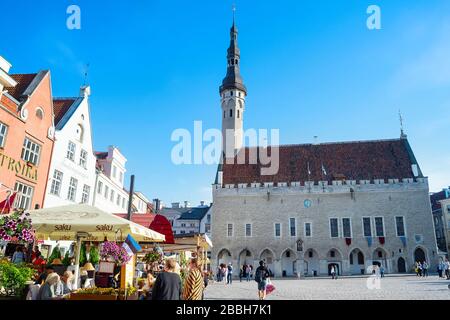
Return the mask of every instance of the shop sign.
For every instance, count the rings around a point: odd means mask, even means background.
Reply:
[[[0,152],[0,168],[8,170],[24,178],[38,182],[37,181],[37,168],[30,164],[22,160],[16,160]]]

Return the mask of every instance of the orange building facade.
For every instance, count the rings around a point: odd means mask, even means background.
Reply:
[[[53,106],[50,71],[42,71],[31,74],[8,74],[11,65],[0,56],[0,198],[0,202],[12,194],[16,193],[15,201],[13,207],[27,209],[42,208],[48,179],[50,162],[53,149],[54,139]]]

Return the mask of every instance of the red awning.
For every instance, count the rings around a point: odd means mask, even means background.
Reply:
[[[136,213],[132,215],[131,221],[151,229],[164,235],[166,240],[162,243],[169,244],[174,244],[174,238],[172,229],[171,225],[169,221],[165,216],[158,214],[142,214]],[[115,215],[126,219],[128,214],[121,214],[116,214]]]

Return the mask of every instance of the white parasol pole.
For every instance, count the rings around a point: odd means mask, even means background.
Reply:
[[[77,236],[76,246],[75,261],[75,282],[74,284],[75,288],[73,289],[78,289],[78,282],[80,271],[79,273],[79,268],[81,249],[81,237],[79,236]]]

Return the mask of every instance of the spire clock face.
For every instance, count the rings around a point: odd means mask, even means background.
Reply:
[[[306,208],[310,208],[312,204],[312,201],[308,199],[304,200],[304,207]]]

